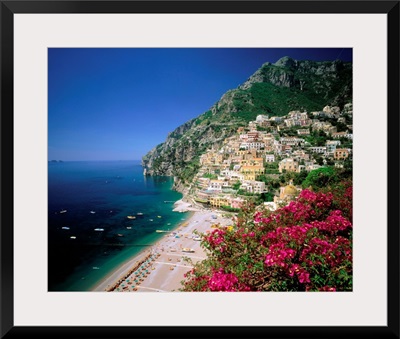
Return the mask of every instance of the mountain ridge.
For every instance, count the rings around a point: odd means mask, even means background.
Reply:
[[[238,127],[242,127],[262,113],[272,116],[284,116],[291,110],[318,111],[326,105],[336,106],[343,108],[345,103],[352,102],[352,63],[339,60],[318,62],[305,60],[301,61],[285,56],[274,63],[266,62],[245,81],[236,88],[229,90],[222,95],[220,99],[205,112],[181,125],[167,135],[165,142],[158,145],[141,158],[145,175],[161,175],[174,176],[174,189],[183,192],[199,168],[199,157],[210,148],[220,147],[225,139],[236,133]]]

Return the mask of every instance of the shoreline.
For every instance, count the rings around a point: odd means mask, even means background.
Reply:
[[[195,207],[189,202],[185,202],[181,199],[174,203],[174,212],[192,212],[193,214],[186,220],[178,225],[170,231],[164,231],[165,235],[159,240],[152,245],[150,249],[145,249],[118,267],[101,281],[89,290],[108,292],[112,291],[131,292],[135,291],[140,292],[169,292],[176,291],[183,286],[179,283],[184,279],[184,274],[192,268],[192,265],[183,258],[189,258],[193,264],[206,258],[206,254],[200,245],[200,241],[193,239],[195,230],[200,233],[208,232],[213,224],[218,224],[221,226],[227,226],[232,224],[232,220],[227,218],[223,217],[220,211],[215,211],[201,207]]]

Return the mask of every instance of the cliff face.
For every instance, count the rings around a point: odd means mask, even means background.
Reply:
[[[245,82],[238,88],[242,90],[249,90],[254,84],[269,83],[278,87],[289,88],[297,92],[302,93],[307,97],[318,102],[322,99],[331,105],[338,106],[343,106],[344,102],[352,100],[352,64],[343,62],[338,60],[333,62],[298,61],[285,56],[279,60],[274,64],[267,62],[258,70]],[[319,100],[316,96],[320,96]]]
[[[174,172],[174,164],[173,160],[179,159],[184,162],[186,158],[191,158],[191,153],[192,153],[190,145],[185,151],[176,147],[179,140],[186,132],[190,130],[193,124],[194,120],[192,120],[180,126],[173,132],[168,135],[166,141],[163,143],[158,145],[147,153],[142,159],[142,165],[144,166],[145,174],[150,175],[163,175],[172,176]]]
[[[175,176],[177,185],[179,184],[177,180],[187,182],[191,175],[196,173],[196,171],[199,167],[198,160],[200,155],[204,153],[209,148],[217,148],[221,146],[224,139],[232,135],[240,124],[238,123],[208,123],[210,122],[203,123],[199,122],[200,118],[192,120],[179,127],[169,134],[165,142],[159,145],[154,148],[142,158],[142,164],[146,175],[160,175]]]
[[[157,146],[142,158],[142,163],[145,175],[163,175],[174,176],[175,180],[174,188],[183,192],[199,168],[199,158],[207,149],[220,147],[224,139],[234,134],[239,126],[244,126],[260,114],[268,114],[272,116],[282,116],[293,110],[315,111],[327,105],[343,107],[344,103],[352,102],[352,64],[339,61],[327,62],[298,61],[288,57],[283,57],[274,64],[268,62],[264,64],[239,87],[228,91],[206,112],[178,127],[168,135],[165,142]]]

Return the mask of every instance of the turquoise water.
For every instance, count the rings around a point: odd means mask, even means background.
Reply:
[[[190,216],[189,213],[172,212],[174,202],[182,198],[182,194],[172,190],[173,179],[169,177],[145,177],[139,161],[101,161],[97,162],[49,162],[48,173],[48,291],[88,291],[107,275],[131,257],[150,246],[163,237],[164,233],[157,233],[156,230],[167,230],[175,228]],[[136,216],[133,220],[127,219],[128,215]]]

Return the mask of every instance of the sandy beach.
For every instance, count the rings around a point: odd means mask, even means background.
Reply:
[[[206,258],[206,254],[200,245],[200,241],[196,239],[194,232],[196,229],[200,234],[212,229],[212,224],[218,224],[221,226],[227,226],[232,224],[232,220],[223,217],[221,212],[204,209],[200,207],[194,206],[190,203],[179,200],[174,205],[174,212],[181,212],[190,211],[194,212],[191,218],[178,226],[175,230],[169,231],[165,231],[163,238],[156,243],[150,248],[140,253],[118,268],[95,287],[92,291],[115,292],[172,292],[177,291],[182,286],[180,282],[184,279],[184,274],[192,268],[190,264],[182,259],[185,257],[191,258],[193,264]]]

